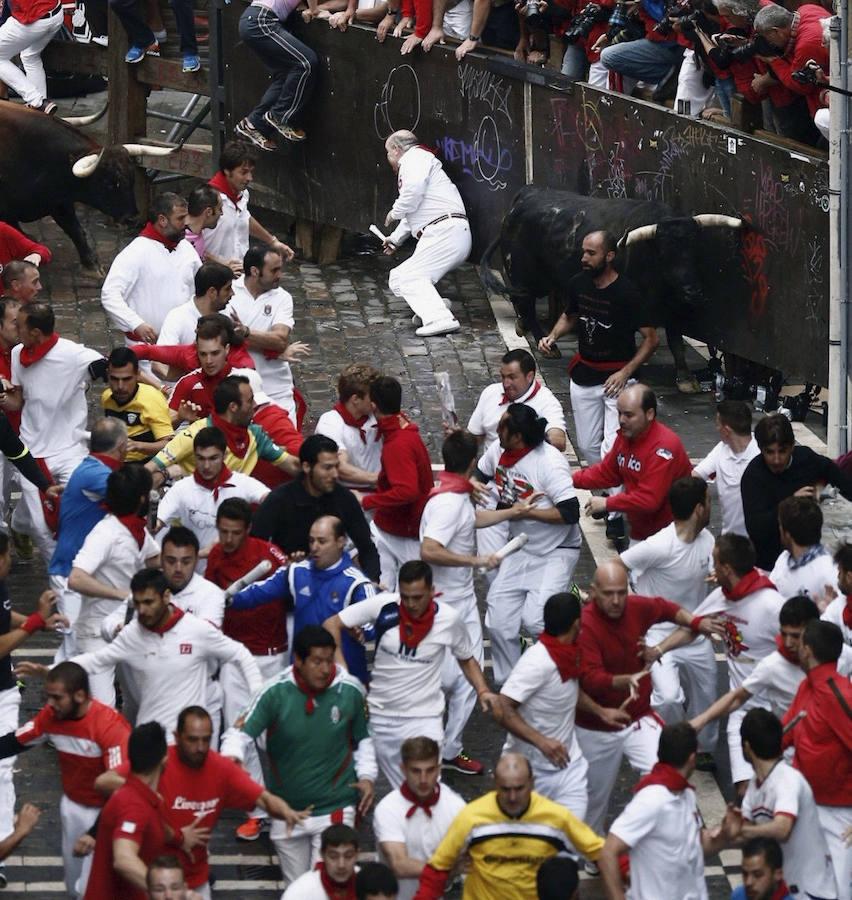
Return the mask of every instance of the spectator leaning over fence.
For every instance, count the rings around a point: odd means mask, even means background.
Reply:
[[[46,76],[40,53],[57,33],[63,23],[62,4],[55,0],[16,0],[10,15],[0,27],[0,80],[17,93],[29,107],[53,116],[57,109],[56,104],[47,99]],[[23,72],[12,61],[13,57],[20,55]]]
[[[125,57],[125,62],[131,64],[140,63],[147,55],[160,56],[159,40],[163,40],[166,32],[155,33],[140,15],[137,0],[109,0],[109,6],[119,19],[127,34],[130,47]],[[198,72],[201,67],[195,25],[194,13],[191,0],[169,0],[174,13],[179,36],[180,50],[182,58],[182,72],[187,73]]]

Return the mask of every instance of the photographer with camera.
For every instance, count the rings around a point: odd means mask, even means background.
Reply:
[[[600,50],[595,47],[597,43],[609,30],[609,21],[615,5],[613,0],[603,0],[585,3],[581,1],[575,5],[576,13],[561,31],[561,36],[565,46],[561,71],[565,75],[573,80],[585,80],[591,85],[602,88],[608,88],[608,72],[600,62]]]

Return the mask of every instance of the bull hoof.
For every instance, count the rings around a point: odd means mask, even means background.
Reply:
[[[692,374],[686,375],[678,376],[676,380],[676,385],[679,392],[685,394],[695,394],[701,392],[701,387],[697,380]]]
[[[520,317],[515,317],[515,332],[517,336],[521,338],[525,336],[527,330],[524,326],[523,321]]]

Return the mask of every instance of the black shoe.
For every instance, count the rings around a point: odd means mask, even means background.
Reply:
[[[714,758],[712,754],[708,752],[701,752],[697,754],[696,761],[696,768],[700,771],[713,773],[717,771],[717,766]]]
[[[616,541],[627,538],[627,532],[624,517],[621,515],[614,516],[608,515],[606,523],[606,536],[608,540]]]

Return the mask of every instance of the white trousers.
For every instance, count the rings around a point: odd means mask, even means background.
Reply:
[[[109,706],[115,708],[116,704],[116,697],[114,684],[115,678],[115,668],[111,668],[94,674],[88,673],[90,692],[92,697]],[[80,653],[96,652],[108,646],[108,642],[97,636],[78,633],[75,635],[77,647]],[[129,691],[132,696],[132,686]]]
[[[47,19],[40,19],[28,25],[24,25],[11,16],[0,27],[0,79],[16,92],[28,105],[37,106],[43,102],[47,93],[46,76],[40,53],[58,32],[63,22],[62,11],[58,11]],[[24,72],[10,60],[19,53]]]
[[[460,41],[466,40],[471,31],[473,15],[473,0],[460,0],[454,8],[445,11],[442,26],[445,36]]]
[[[407,561],[420,559],[420,543],[416,539],[397,536],[389,533],[376,526],[374,521],[370,521],[370,527],[371,533],[379,555],[381,584],[387,591],[396,591],[398,575],[401,566]]]
[[[441,675],[442,689],[446,698],[447,712],[443,750],[444,758],[453,759],[461,753],[463,748],[462,733],[476,704],[476,692],[463,673],[454,655],[447,648]],[[484,661],[483,634],[478,611],[474,602],[470,602],[466,613],[450,603],[461,615],[474,650],[473,656],[482,668]]]
[[[523,549],[504,559],[488,592],[486,601],[487,607],[485,621],[491,640],[494,682],[499,686],[503,684],[520,657],[519,637],[522,628],[532,637],[537,637],[543,629],[543,607],[551,595],[570,588],[573,573],[579,558],[579,549],[557,549],[545,557],[532,555]]]
[[[276,819],[272,823],[270,829],[270,839],[277,854],[284,882],[288,885],[305,873],[313,869],[319,859],[321,833],[332,824],[345,824],[354,827],[355,819],[355,806],[347,806],[341,812],[343,816],[335,816],[333,822],[331,814],[311,816],[296,825],[289,837],[287,833],[288,826],[284,821]]]
[[[743,754],[740,732],[741,724],[747,713],[750,709],[766,705],[753,697],[741,707],[730,714],[727,721],[727,734],[732,783],[736,784],[749,781],[754,776],[754,770]]]
[[[821,108],[815,113],[814,120],[815,125],[825,139],[829,139],[830,135],[830,112],[828,108]]]
[[[852,824],[852,807],[827,806],[817,804],[817,811],[819,819],[828,847],[831,858],[838,890],[838,900],[852,900],[852,849],[843,838],[844,833]]]
[[[471,250],[471,235],[468,221],[463,219],[449,219],[426,228],[423,233],[412,256],[390,271],[389,286],[395,296],[402,297],[410,307],[413,313],[421,318],[424,326],[454,318],[434,286],[446,274],[465,262]]]
[[[67,893],[75,899],[84,896],[93,857],[93,853],[79,858],[72,853],[76,841],[92,827],[101,812],[101,808],[82,805],[63,795],[60,801],[61,841],[64,869],[64,876]]]
[[[584,821],[588,810],[588,762],[582,754],[570,761],[566,768],[558,769],[551,767],[544,769],[534,766],[535,790],[547,798],[568,808],[579,820]]]
[[[602,63],[598,60],[590,65],[587,81],[590,85],[608,90],[609,82],[609,70],[604,67]]]
[[[476,529],[477,554],[484,556],[490,556],[506,544],[510,539],[509,522],[501,522],[495,525]],[[496,486],[492,480],[489,485],[489,491],[487,503],[481,508],[492,510],[497,508],[498,496]],[[484,574],[489,587],[494,581],[500,569],[490,569]]]
[[[17,757],[13,756],[0,760],[0,840],[6,839],[14,830],[14,813],[16,801],[16,796],[13,778],[14,765]],[[16,730],[19,724],[19,714],[21,699],[20,691],[16,686],[0,692],[0,734],[7,734]]]
[[[700,637],[691,643],[665,654],[659,662],[651,667],[653,690],[651,704],[668,725],[697,716],[715,702],[718,694],[716,687],[716,662],[712,643],[707,637]],[[712,752],[716,747],[718,736],[718,722],[714,722],[704,728],[698,735],[698,744],[700,752]]]
[[[685,49],[679,75],[676,96],[674,106],[674,111],[684,115],[696,117],[701,113],[714,93],[714,88],[705,86],[703,82],[703,69],[696,65],[695,54],[692,49]]]
[[[584,756],[588,762],[588,808],[586,822],[596,833],[603,834],[604,820],[623,757],[626,756],[632,768],[642,775],[648,773],[656,762],[659,741],[662,725],[652,714],[647,714],[625,729],[614,732],[596,731],[577,727],[577,737]]]
[[[70,627],[63,630],[63,641],[57,650],[54,660],[54,665],[72,658],[80,653],[77,647],[74,629],[74,625],[80,613],[83,601],[81,595],[68,587],[66,576],[50,575],[49,580],[50,588],[56,592],[57,596],[56,604],[58,611],[67,617],[70,623]]]
[[[401,743],[409,737],[425,736],[434,739],[441,748],[443,741],[443,715],[417,718],[376,714],[370,712],[370,729],[372,733],[378,766],[389,782],[392,790],[400,787],[403,781],[401,766]]]
[[[592,465],[600,461],[613,445],[618,428],[617,398],[606,396],[603,385],[582,386],[577,384],[572,380],[570,384],[570,396],[576,432],[579,455]]]

